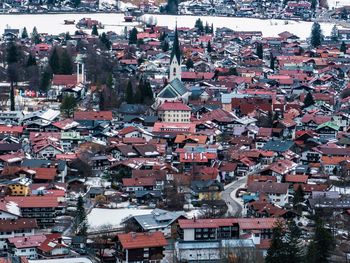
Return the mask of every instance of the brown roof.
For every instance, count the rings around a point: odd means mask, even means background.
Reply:
[[[54,75],[53,77],[52,84],[55,85],[60,85],[73,86],[77,84],[77,75],[73,74],[75,75]]]
[[[257,229],[272,229],[277,222],[277,218],[223,218],[221,219],[180,219],[179,224],[180,228],[184,229],[201,228],[217,228],[226,226],[230,226],[234,224],[239,224],[240,229],[250,230]]]
[[[288,183],[284,183],[266,182],[253,182],[248,186],[247,191],[250,192],[255,193],[260,192],[258,193],[277,194],[286,194],[288,190],[289,186],[289,184]]]
[[[20,218],[15,220],[11,219],[0,220],[0,232],[13,231],[17,230],[34,229],[38,228],[36,219],[22,218]]]
[[[127,187],[138,186],[154,186],[155,184],[155,178],[124,178],[122,179],[123,183],[123,186]]]
[[[113,119],[112,112],[110,111],[79,111],[74,113],[74,120],[111,120]]]
[[[164,233],[157,231],[159,232],[152,232],[154,233],[149,232],[145,233],[136,233],[118,234],[117,236],[124,250],[125,249],[136,249],[141,248],[158,247],[162,247],[167,245],[167,242],[163,234]]]
[[[183,143],[189,140],[199,144],[205,144],[208,138],[206,135],[195,135],[187,134],[189,135],[183,134],[178,134],[175,139],[175,143]]]

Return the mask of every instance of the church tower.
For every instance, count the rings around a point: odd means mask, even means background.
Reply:
[[[169,78],[169,80],[170,82],[177,78],[180,80],[181,80],[181,55],[178,37],[177,26],[176,26],[175,30],[175,34],[173,44],[170,61]]]

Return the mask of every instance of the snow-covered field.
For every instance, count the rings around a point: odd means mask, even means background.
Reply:
[[[339,8],[345,6],[350,6],[350,0],[328,0],[328,5],[330,10],[334,8]]]
[[[35,25],[39,32],[54,34],[66,32],[74,33],[77,29],[74,25],[64,25],[64,20],[72,20],[79,21],[81,18],[88,17],[99,20],[106,27],[102,31],[114,31],[118,33],[122,32],[125,26],[130,27],[138,23],[124,23],[124,14],[99,13],[97,14],[48,14],[26,15],[0,15],[0,34],[6,28],[16,28],[21,29],[25,26],[30,33]],[[284,31],[289,31],[297,35],[303,39],[309,37],[311,30],[312,22],[308,22],[288,21],[288,23],[282,20],[266,20],[250,18],[218,17],[211,17],[205,16],[200,18],[205,22],[213,23],[214,27],[227,27],[239,31],[262,31],[264,36],[275,36]],[[158,25],[174,28],[177,21],[178,27],[193,27],[198,16],[178,16],[160,15],[145,15],[142,19],[147,19],[152,16],[158,21]],[[322,29],[325,35],[329,35],[334,24],[328,23],[321,23]]]
[[[119,209],[111,209],[93,208],[87,217],[88,219],[89,228],[92,229],[97,229],[101,227],[106,226],[117,227],[121,225],[122,220],[129,216],[134,215],[139,215],[150,214],[153,209],[141,209],[133,208],[127,209],[129,208]]]

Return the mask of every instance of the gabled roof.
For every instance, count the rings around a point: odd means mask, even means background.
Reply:
[[[323,123],[319,125],[316,129],[317,130],[327,127],[337,131],[341,128],[337,125],[337,124],[331,121],[329,121],[324,123]]]
[[[158,109],[158,110],[163,111],[191,111],[191,108],[185,104],[181,102],[177,101],[173,101],[175,102],[164,102]]]
[[[289,186],[289,184],[288,183],[284,183],[266,182],[253,182],[248,186],[247,190],[248,192],[255,193],[260,192],[258,193],[277,194],[287,194]]]
[[[117,236],[119,241],[124,249],[135,249],[142,248],[159,247],[163,247],[167,245],[167,242],[162,232],[154,232],[140,233],[136,233],[130,232],[132,233],[122,234],[118,234]]]
[[[188,91],[181,81],[177,78],[176,78],[173,80],[166,86],[160,91],[157,97],[164,98],[174,98],[179,96],[183,96],[184,94],[188,92]]]
[[[9,219],[0,220],[0,232],[3,232],[21,230],[34,229],[38,228],[36,219],[22,218],[20,218],[15,220]]]
[[[168,211],[160,209],[155,209],[150,213],[152,214],[138,215],[133,217],[140,225],[145,231],[151,230],[154,229],[164,228],[170,225],[171,224],[180,217],[185,217],[185,212],[181,211]]]
[[[74,113],[74,119],[75,121],[90,120],[111,120],[113,119],[112,112],[110,111],[79,111]]]

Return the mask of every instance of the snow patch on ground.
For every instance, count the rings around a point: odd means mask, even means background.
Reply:
[[[200,18],[204,21],[214,25],[214,28],[219,27],[227,27],[239,31],[261,31],[265,37],[271,36],[275,36],[284,31],[289,31],[303,39],[309,37],[313,22],[297,21],[290,21],[278,20],[230,17],[188,16],[152,15],[145,15],[141,18],[146,20],[152,17],[158,21],[158,25],[163,26],[167,26],[170,28],[174,28],[177,22],[178,27],[193,27],[197,19]],[[137,22],[131,23],[124,22],[124,14],[100,13],[98,14],[59,14],[13,15],[0,15],[0,32],[2,33],[5,28],[19,29],[22,30],[25,26],[30,33],[35,25],[39,32],[54,34],[69,32],[72,34],[78,29],[73,25],[65,25],[63,20],[74,20],[77,22],[83,18],[89,18],[98,20],[105,26],[104,29],[100,29],[99,32],[113,31],[117,33],[121,33],[126,25],[129,29],[137,24]],[[330,23],[321,23],[322,30],[325,35],[329,35],[334,24]],[[86,30],[86,32],[91,32],[91,30]]]
[[[328,0],[328,5],[330,10],[343,7],[344,6],[350,6],[350,1],[348,0]]]
[[[89,214],[87,216],[89,227],[91,229],[97,229],[104,226],[118,227],[122,225],[121,224],[122,220],[130,216],[132,216],[150,214],[153,209],[143,209],[133,208],[113,209],[93,208]]]

